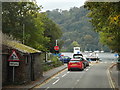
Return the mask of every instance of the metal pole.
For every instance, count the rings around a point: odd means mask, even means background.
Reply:
[[[57,45],[57,39],[56,41],[56,47]]]
[[[23,23],[23,43],[24,45],[24,40],[25,32],[24,27],[25,29],[25,25]]]
[[[13,84],[14,82],[14,77],[15,71],[15,67],[13,67]]]

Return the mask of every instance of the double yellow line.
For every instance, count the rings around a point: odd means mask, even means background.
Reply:
[[[112,79],[111,75],[111,71],[109,70],[116,64],[112,64],[108,69],[107,67],[107,74],[110,87],[114,90],[116,90],[115,84]]]

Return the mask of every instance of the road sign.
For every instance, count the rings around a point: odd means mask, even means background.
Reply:
[[[58,51],[59,50],[59,46],[56,46],[55,45],[54,50]]]
[[[19,66],[19,62],[15,62],[11,61],[13,62],[9,62],[9,66]]]
[[[20,61],[14,49],[12,52],[12,53],[9,58],[8,61]]]

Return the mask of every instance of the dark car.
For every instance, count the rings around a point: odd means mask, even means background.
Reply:
[[[68,56],[61,56],[60,58],[60,62],[61,60],[63,63],[67,63],[72,59]]]
[[[73,58],[79,57],[83,57],[83,55],[81,54],[73,54]]]
[[[85,69],[88,65],[89,67],[89,62],[85,57],[81,56],[83,54],[79,55],[78,54],[73,56],[74,58],[75,59],[79,59],[83,61],[84,67]]]

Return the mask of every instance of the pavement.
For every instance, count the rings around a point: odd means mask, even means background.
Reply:
[[[17,90],[15,89],[26,90],[31,89],[38,85],[39,85],[51,78],[53,76],[67,68],[67,65],[65,64],[59,67],[55,68],[43,73],[43,77],[35,81],[31,81],[30,83],[22,85],[10,85],[2,87],[2,90]]]

